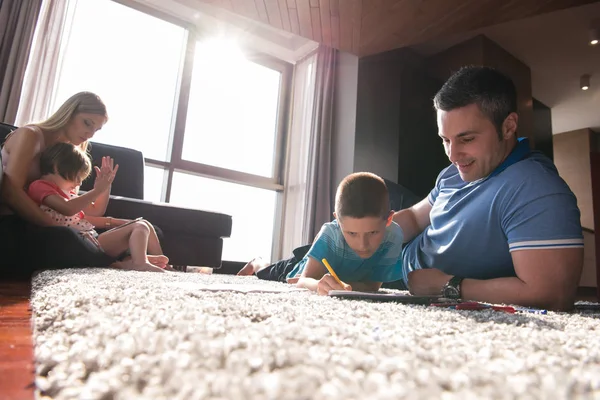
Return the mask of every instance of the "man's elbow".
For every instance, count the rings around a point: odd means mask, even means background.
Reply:
[[[577,287],[573,288],[568,288],[570,289],[563,288],[559,290],[555,290],[550,293],[548,293],[544,296],[540,296],[542,301],[538,297],[539,307],[554,311],[566,312],[571,311],[574,307],[575,300],[576,296]]]

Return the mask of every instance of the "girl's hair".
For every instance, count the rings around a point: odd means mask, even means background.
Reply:
[[[58,174],[63,178],[70,181],[74,181],[79,177],[82,181],[89,176],[92,168],[92,164],[88,155],[80,148],[70,143],[63,142],[59,142],[44,150],[40,157],[40,169],[41,175],[54,174]]]
[[[98,95],[90,92],[80,92],[75,94],[65,101],[56,112],[47,119],[39,123],[31,124],[44,130],[55,131],[62,129],[71,121],[74,116],[80,113],[86,113],[100,115],[107,120],[108,118],[106,107]],[[79,146],[85,151],[87,147],[88,142],[86,141]]]

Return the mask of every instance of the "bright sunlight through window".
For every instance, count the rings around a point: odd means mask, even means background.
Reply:
[[[69,97],[78,91],[91,91],[99,95],[107,106],[109,119],[105,127],[91,140],[99,142],[141,150],[145,157],[160,160],[167,160],[173,112],[177,91],[177,84],[187,31],[181,27],[109,0],[84,0],[77,3],[67,44],[63,54],[55,100],[51,109],[54,110]]]
[[[277,115],[281,76],[280,72],[247,60],[233,42],[221,39],[198,41],[196,47],[190,99],[187,117],[183,150],[183,159],[257,175],[272,177],[276,141]]]
[[[140,150],[150,162],[145,166],[144,200],[157,202],[166,197],[166,188],[171,187],[169,202],[175,205],[224,213],[233,216],[232,238],[224,238],[223,260],[246,261],[256,256],[271,259],[278,194],[277,190],[262,188],[260,182],[277,180],[278,140],[278,119],[283,69],[270,68],[248,59],[234,43],[223,39],[203,39],[196,42],[191,80],[182,74],[187,40],[196,40],[195,32],[187,32],[185,28],[109,0],[81,0],[76,3],[72,26],[62,50],[61,62],[52,111],[77,91],[91,91],[97,93],[107,105],[109,120],[105,127],[94,136],[93,141]],[[182,160],[203,164],[202,176],[198,176],[197,164],[185,164],[171,152],[176,124],[184,124]],[[221,168],[243,173],[238,175],[237,183],[226,182],[218,179]],[[182,85],[190,85],[189,103],[179,104],[179,80]],[[177,120],[176,110],[186,109],[188,117]],[[252,181],[252,175],[261,177]]]

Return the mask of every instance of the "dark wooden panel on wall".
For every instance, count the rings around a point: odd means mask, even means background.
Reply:
[[[400,123],[399,113],[401,86],[401,73],[404,62],[404,54],[411,52],[407,50],[397,50],[377,55],[360,59],[358,68],[356,118],[354,165],[354,171],[369,171],[395,182],[397,180],[399,123]]]
[[[395,0],[175,0],[181,3],[192,6],[199,3],[209,4],[302,36],[359,56],[371,55],[431,40],[448,35],[470,31],[480,28],[571,7],[592,3],[598,0],[439,0],[417,1]]]
[[[432,104],[432,98],[441,85],[441,82],[429,77],[423,67],[423,60],[420,56],[408,49],[401,49],[361,58],[359,62],[357,97],[355,159],[355,170],[366,170],[371,171],[402,185],[423,198],[432,188],[440,171],[449,164],[437,133],[436,119]]]
[[[541,102],[534,98],[533,99],[533,126],[535,142],[535,148],[543,153],[553,160],[552,122],[551,119],[551,109]]]
[[[413,65],[402,70],[402,85],[400,111],[400,132],[398,176],[399,183],[409,188],[420,197],[425,198],[433,187],[439,172],[450,164],[438,133],[436,113],[433,107],[433,98],[444,82],[428,76],[421,65]]]
[[[533,132],[533,109],[531,79],[531,72],[530,68],[484,35],[478,35],[430,57],[427,62],[429,73],[439,80],[444,81],[464,65],[478,65],[489,66],[497,69],[512,79],[517,89],[517,95],[519,120],[518,135],[529,138],[533,147],[535,147],[535,138]]]

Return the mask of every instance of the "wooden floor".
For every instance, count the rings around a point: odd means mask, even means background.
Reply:
[[[30,283],[20,282],[0,282],[0,400],[21,400],[34,399],[34,386],[33,381],[35,376],[31,322],[31,310],[29,302],[30,296]],[[580,288],[578,295],[578,300],[597,301],[597,294],[595,288]]]
[[[12,399],[25,400],[34,398],[34,364],[31,322],[30,293],[30,282],[0,282],[0,400]]]

